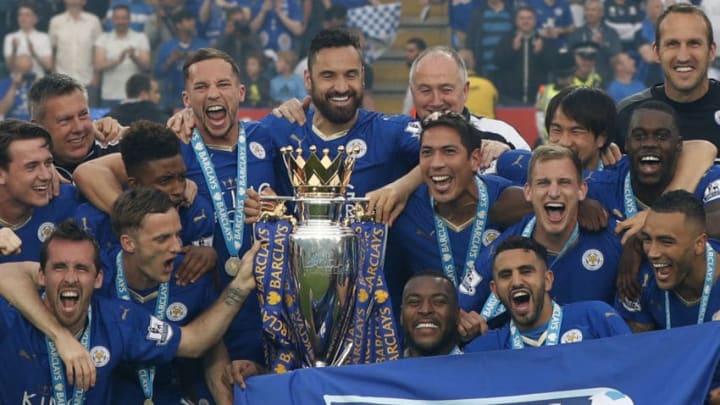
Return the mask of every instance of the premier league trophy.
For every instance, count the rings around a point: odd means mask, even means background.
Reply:
[[[334,159],[329,158],[329,150],[323,150],[320,157],[315,147],[311,147],[309,157],[304,160],[302,149],[282,148],[283,158],[295,192],[294,197],[278,197],[270,199],[295,201],[297,222],[282,215],[285,207],[264,214],[256,230],[260,239],[267,239],[272,247],[265,258],[256,259],[256,272],[263,308],[264,329],[276,342],[276,347],[270,350],[277,364],[273,367],[281,372],[290,367],[319,367],[344,364],[353,348],[354,342],[347,337],[354,320],[359,257],[358,234],[346,224],[343,215],[346,205],[352,201],[344,197],[355,162],[355,153],[340,147]],[[286,246],[288,251],[283,261],[281,257]],[[282,275],[280,271],[284,266],[286,270]],[[284,237],[288,243],[282,245]]]

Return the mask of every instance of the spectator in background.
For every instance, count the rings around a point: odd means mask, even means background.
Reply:
[[[332,5],[324,12],[323,29],[347,29],[347,10],[345,7],[337,5]],[[295,74],[303,78],[308,65],[307,55],[298,62],[295,68]],[[313,38],[309,38],[310,42]]]
[[[477,73],[493,81],[496,81],[495,74],[497,70],[495,63],[495,54],[497,46],[502,37],[513,30],[513,10],[506,4],[506,0],[488,0],[486,5],[480,7],[475,10],[470,18],[468,26],[465,47],[472,51],[475,56],[475,64]]]
[[[125,96],[124,85],[133,74],[150,70],[150,50],[148,40],[144,33],[136,32],[130,29],[130,8],[125,5],[116,5],[112,11],[112,18],[114,29],[110,32],[101,34],[95,43],[95,68],[102,76],[101,93],[102,107],[109,108],[120,103]]]
[[[550,76],[551,82],[544,84],[539,87],[536,99],[536,126],[539,136],[537,143],[542,144],[547,141],[547,131],[545,127],[545,121],[546,111],[551,99],[563,89],[572,85],[577,68],[575,55],[571,52],[566,51],[562,51],[553,55],[552,59]]]
[[[598,52],[598,48],[594,42],[578,43],[572,50],[575,57],[577,67],[574,79],[573,84],[577,86],[594,87],[601,87],[602,79],[595,69]]]
[[[145,25],[144,31],[150,42],[151,50],[157,50],[161,44],[175,38],[175,25],[173,21],[172,16],[183,9],[184,0],[157,0],[157,6],[155,10],[155,15],[148,20]]]
[[[605,83],[609,82],[612,76],[612,59],[622,51],[622,47],[619,36],[615,30],[607,25],[603,20],[604,9],[602,0],[586,0],[584,7],[585,24],[581,26],[568,37],[568,44],[571,49],[581,43],[586,43],[591,42],[597,45],[598,49],[596,57],[597,62],[595,67],[597,72]]]
[[[145,26],[148,21],[154,17],[156,10],[154,5],[155,1],[151,0],[111,0],[104,22],[106,30],[109,31],[114,28],[114,23],[112,19],[112,14],[115,7],[119,5],[124,5],[129,8],[130,16],[130,29],[137,32],[144,32]]]
[[[245,96],[245,106],[251,108],[267,108],[271,107],[270,90],[270,83],[267,77],[262,74],[266,63],[266,59],[262,53],[253,53],[246,56],[245,71],[245,76],[242,81],[245,86],[246,91]]]
[[[474,56],[471,50],[464,48],[457,52],[463,60],[466,66],[469,84],[468,94],[465,105],[471,113],[481,116],[495,119],[495,110],[498,100],[498,91],[491,81],[476,74],[474,68]]]
[[[298,38],[297,47],[299,59],[306,58],[309,47],[312,38],[324,28],[325,15],[327,11],[334,7],[331,0],[303,0],[303,20],[305,24],[305,29],[302,35]]]
[[[198,36],[210,42],[214,41],[222,35],[225,29],[226,23],[226,14],[224,9],[217,4],[217,0],[187,0],[186,6],[193,14],[197,16],[198,30]],[[224,1],[222,4],[226,4]]]
[[[480,6],[481,2],[472,0],[449,0],[449,23],[451,30],[451,45],[456,49],[461,47],[467,43],[467,35],[469,27],[473,25],[470,20],[476,9]],[[429,0],[424,0],[425,3],[429,3]]]
[[[196,37],[196,23],[193,15],[189,10],[181,9],[172,16],[176,37],[162,44],[159,49],[155,69],[155,77],[162,78],[162,87],[163,105],[169,109],[182,107],[181,95],[184,88],[183,64],[188,55],[192,52],[209,45],[206,40]]]
[[[298,37],[304,32],[303,11],[301,0],[263,0],[252,3],[252,20],[250,24],[251,31],[260,37],[261,45],[264,49],[271,49],[275,51],[288,50],[294,49]]]
[[[609,95],[618,103],[623,99],[629,96],[642,91],[645,89],[645,85],[634,77],[636,70],[635,61],[628,54],[623,52],[617,55],[613,61],[614,79],[609,85],[607,90]]]
[[[362,107],[367,110],[375,110],[375,105],[373,93],[374,75],[374,70],[371,64],[370,64],[365,60],[363,60],[364,80],[364,93],[362,101]],[[368,46],[365,35],[360,28],[349,28],[348,30],[351,35],[357,38],[359,45],[363,52],[363,55],[367,55]]]
[[[21,55],[16,57],[11,69],[9,77],[0,80],[0,112],[0,120],[13,118],[26,121],[30,120],[28,104],[28,95],[30,87],[35,80],[37,76],[32,70],[33,66],[33,58],[28,55]]]
[[[532,104],[535,100],[539,86],[547,81],[548,72],[551,62],[551,57],[555,53],[545,44],[546,40],[539,36],[536,29],[536,19],[535,10],[528,6],[522,6],[517,9],[515,17],[515,31],[507,34],[500,41],[495,52],[496,65],[498,69],[496,77],[500,95],[501,104]]]
[[[256,35],[252,34],[249,27],[250,19],[250,12],[248,8],[240,7],[235,7],[227,10],[227,22],[224,35],[218,38],[214,46],[215,48],[223,51],[232,57],[236,64],[240,67],[242,76],[244,73],[246,56],[248,53],[260,51],[259,40]]]
[[[169,118],[170,115],[160,109],[159,104],[161,98],[158,82],[146,74],[136,73],[129,78],[125,84],[126,100],[120,104],[113,107],[107,115],[114,118],[123,126],[130,126],[134,121],[141,120],[149,120],[161,124],[165,124]]]
[[[653,44],[656,36],[656,27],[658,19],[663,12],[665,8],[662,0],[647,0],[646,7],[646,15],[641,24],[641,29],[636,33],[634,49],[632,53],[638,55],[638,60],[636,77],[647,86],[651,86],[655,84],[663,81],[663,75],[659,60],[653,48]]]
[[[278,105],[292,98],[296,98],[302,100],[307,94],[305,87],[303,78],[294,74],[293,69],[297,61],[297,54],[293,51],[280,51],[277,55],[277,60],[275,64],[277,74],[270,82],[270,96],[273,104]]]
[[[77,80],[86,87],[90,97],[90,105],[97,104],[95,99],[100,77],[94,73],[93,56],[94,44],[102,32],[99,17],[82,10],[87,1],[83,0],[64,0],[66,8],[64,13],[54,16],[50,21],[49,34],[54,51],[54,69],[56,73],[65,74]]]
[[[567,36],[575,30],[575,27],[569,5],[568,0],[528,0],[527,4],[536,10],[537,24],[539,35],[546,40],[545,45],[557,51],[564,47],[566,43]]]
[[[618,34],[624,50],[633,50],[635,43],[635,35],[641,29],[644,16],[638,0],[605,0],[605,20],[606,24],[615,30]]]
[[[3,53],[8,69],[11,70],[16,57],[22,55],[29,55],[32,59],[32,70],[37,77],[43,77],[46,71],[52,70],[52,50],[50,42],[50,38],[47,33],[36,30],[38,19],[35,9],[35,3],[30,0],[24,0],[19,3],[17,13],[18,31],[7,34],[4,39],[4,44]]]
[[[413,37],[408,39],[405,45],[404,55],[407,66],[410,68],[416,57],[427,48],[427,44],[424,39],[417,37]],[[408,84],[404,100],[402,113],[408,115],[410,114],[413,109],[413,101],[410,87]]]

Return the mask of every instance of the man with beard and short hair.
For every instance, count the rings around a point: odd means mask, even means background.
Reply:
[[[251,201],[256,202],[259,192],[268,187],[275,188],[275,172],[273,164],[278,148],[272,138],[274,131],[263,131],[254,123],[241,124],[237,118],[238,109],[245,96],[245,88],[240,81],[240,70],[231,57],[222,51],[204,47],[195,53],[184,64],[185,86],[183,97],[185,105],[190,108],[196,125],[190,144],[181,144],[181,150],[189,178],[198,185],[198,193],[213,202],[216,222],[213,244],[218,256],[218,264],[222,285],[230,283],[233,262],[251,246],[252,230],[250,224],[259,216],[259,203],[251,208]],[[122,191],[121,185],[127,183],[128,175],[120,154],[113,154],[79,167],[76,179],[78,186],[95,206],[107,212],[112,203]],[[232,359],[246,359],[264,363],[260,312],[257,296],[253,293],[229,329],[225,341]],[[223,200],[212,200],[211,196],[223,195]],[[241,231],[235,232],[237,225]]]
[[[462,354],[458,346],[459,342],[458,325],[459,310],[456,290],[452,281],[441,273],[429,270],[414,274],[407,282],[403,290],[400,319],[400,323],[404,331],[405,343],[404,357],[423,357],[454,354]]]
[[[716,153],[720,153],[720,119],[717,111],[720,105],[720,83],[714,80],[708,79],[708,69],[715,57],[716,49],[711,22],[701,9],[691,4],[674,4],[658,17],[656,34],[653,49],[660,62],[664,75],[664,83],[655,85],[622,101],[618,106],[618,115],[620,146],[629,132],[632,113],[645,100],[659,100],[671,105],[678,113],[677,125],[680,137],[684,140],[703,139],[715,145]]]
[[[464,352],[473,352],[508,349],[522,349],[528,346],[537,347],[580,342],[586,340],[630,334],[630,330],[620,316],[607,303],[598,301],[586,301],[560,305],[551,298],[550,292],[553,287],[554,274],[546,265],[547,250],[532,238],[513,236],[503,241],[498,247],[493,259],[491,289],[509,311],[511,319],[509,323],[474,340],[464,347]]]
[[[489,281],[493,278],[492,260],[495,252],[502,241],[510,237],[519,235],[532,238],[547,248],[548,268],[553,271],[555,281],[550,292],[552,298],[560,304],[591,300],[603,301],[609,304],[614,303],[616,274],[622,249],[620,242],[613,232],[615,220],[604,230],[597,232],[588,231],[578,225],[578,203],[586,198],[587,187],[582,175],[582,168],[579,157],[571,150],[562,146],[550,144],[534,149],[529,168],[528,181],[524,188],[525,200],[532,205],[533,212],[498,236],[491,246],[480,253],[473,270],[468,272],[459,287],[461,308],[467,311],[476,311],[488,320],[502,311],[496,296],[490,295]]]
[[[203,196],[198,196],[189,204],[185,200],[187,170],[183,158],[179,139],[167,128],[162,125],[146,121],[138,121],[131,125],[120,143],[120,151],[128,177],[127,183],[130,189],[141,187],[152,187],[166,193],[178,209],[182,224],[183,262],[177,270],[177,280],[182,284],[192,282],[202,274],[214,269],[217,257],[212,247],[214,227],[213,209],[209,201]],[[103,250],[119,245],[119,240],[112,230],[110,216],[90,203],[82,203],[76,211],[75,217],[85,230],[93,235]]]

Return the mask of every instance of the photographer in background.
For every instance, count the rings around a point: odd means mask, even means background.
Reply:
[[[9,77],[0,80],[0,95],[2,95],[2,99],[0,99],[0,119],[6,119],[10,118],[28,121],[30,120],[28,104],[28,93],[31,86],[37,77],[33,70],[33,58],[28,55],[16,55]]]

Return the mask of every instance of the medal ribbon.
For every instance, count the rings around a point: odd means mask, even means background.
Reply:
[[[456,287],[466,274],[474,265],[482,246],[482,235],[485,230],[486,222],[489,206],[489,198],[486,186],[479,177],[474,176],[475,183],[478,191],[478,202],[470,239],[467,250],[463,273],[459,279],[457,275],[449,236],[446,224],[442,220],[435,212],[434,205],[434,199],[430,196],[430,203],[434,213],[434,222],[438,246],[443,270],[448,277],[453,281]]]
[[[545,346],[553,346],[558,344],[563,316],[561,307],[556,302],[552,301],[553,309],[551,318],[546,329],[547,337],[544,343]],[[525,346],[523,342],[522,337],[518,330],[516,325],[512,319],[510,325],[511,341],[512,349],[523,349]]]
[[[629,218],[633,216],[638,213],[638,208],[635,195],[633,191],[630,176],[629,172],[625,175],[623,190],[623,194],[625,209],[625,217]]]
[[[506,310],[498,298],[493,294],[492,292],[481,309],[481,314],[486,320],[498,315]],[[550,270],[554,266],[561,257],[576,244],[579,237],[579,225],[576,223],[574,228],[570,236],[559,253],[548,267]],[[523,229],[521,236],[531,238],[536,224],[536,218],[534,215]]]
[[[247,151],[245,130],[241,123],[238,123],[239,129],[237,148],[237,175],[234,210],[234,220],[232,225],[229,216],[229,211],[225,203],[222,189],[207,148],[198,130],[194,128],[191,140],[192,148],[197,158],[208,188],[216,215],[229,255],[237,257],[243,242],[244,224],[244,203],[247,196]]]
[[[716,268],[715,257],[715,252],[707,241],[705,246],[706,250],[706,271],[704,283],[700,301],[697,322],[697,324],[703,324],[705,316],[715,275]],[[665,311],[666,329],[671,329],[671,321],[669,301],[669,293],[666,289],[665,294]]]
[[[49,362],[51,373],[51,378],[53,389],[53,396],[56,405],[83,405],[85,398],[85,390],[75,387],[73,391],[72,400],[68,403],[66,389],[67,383],[65,378],[66,374],[63,365],[53,342],[46,336],[45,339],[48,352]],[[89,350],[90,344],[90,339],[92,315],[92,306],[88,306],[87,324],[81,338],[80,342],[84,348]]]
[[[122,250],[116,255],[116,276],[115,280],[116,292],[118,298],[125,301],[131,301],[131,299],[124,270]],[[155,375],[155,366],[143,368],[137,368],[137,374],[144,395],[147,400],[151,400],[153,396],[153,383]],[[159,284],[158,294],[154,314],[159,320],[165,320],[165,313],[169,299],[169,282],[164,282]]]

